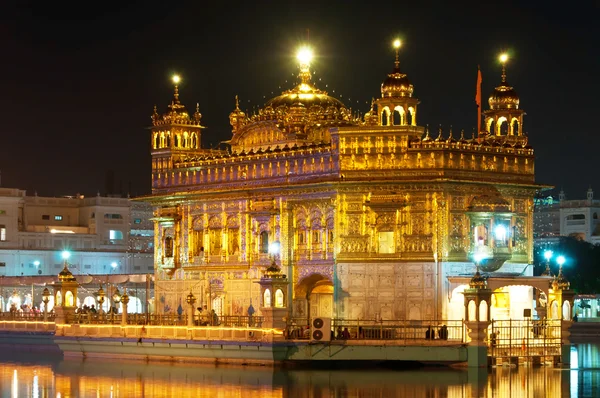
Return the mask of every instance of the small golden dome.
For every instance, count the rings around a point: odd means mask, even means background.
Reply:
[[[506,79],[506,62],[508,58],[507,54],[502,54],[500,58],[502,65],[502,69],[501,82],[500,86],[496,87],[488,100],[489,105],[492,110],[505,109],[518,109],[520,100],[518,95],[512,86],[509,85]]]
[[[399,67],[395,67],[394,72],[388,75],[387,79],[382,83],[381,87],[381,91],[382,97],[412,97],[413,91],[413,86],[408,79],[406,74],[400,72]]]
[[[493,92],[490,96],[488,100],[489,105],[492,110],[503,109],[518,109],[520,100],[518,95],[513,87],[509,86],[507,82],[503,82],[500,86],[496,87]]]
[[[74,282],[77,280],[69,270],[66,265],[65,265],[62,271],[59,273],[58,278],[60,282]]]
[[[487,288],[487,283],[485,278],[480,274],[479,270],[477,270],[475,274],[471,279],[469,283],[469,287],[472,289],[483,289]]]

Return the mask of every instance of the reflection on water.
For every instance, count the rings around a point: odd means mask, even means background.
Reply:
[[[291,397],[330,398],[353,397],[425,397],[429,398],[456,397],[600,397],[600,368],[599,345],[583,344],[572,347],[572,369],[558,369],[550,367],[531,368],[522,366],[518,368],[498,367],[490,372],[441,368],[412,369],[312,370],[299,369],[287,370],[264,367],[242,367],[163,363],[159,362],[151,363],[89,359],[82,361],[49,356],[45,354],[3,354],[0,360],[0,397],[61,397],[238,397]]]

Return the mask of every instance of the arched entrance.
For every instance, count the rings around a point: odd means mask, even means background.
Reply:
[[[333,317],[334,313],[333,308],[334,303],[333,296],[334,290],[332,282],[325,276],[318,274],[313,274],[301,280],[295,287],[294,312],[295,317],[303,318],[326,317]]]

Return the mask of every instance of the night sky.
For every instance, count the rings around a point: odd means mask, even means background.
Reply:
[[[598,74],[600,70],[600,11],[595,1],[583,1],[549,9],[550,2],[491,2],[478,6],[457,2],[441,7],[434,2],[303,2],[221,2],[185,1],[79,2],[81,8],[61,6],[59,2],[20,2],[11,9],[5,3],[0,14],[0,112],[2,116],[0,164],[2,186],[27,189],[28,193],[53,196],[107,193],[106,171],[114,171],[114,192],[130,192],[132,196],[150,193],[149,124],[154,103],[162,114],[172,98],[171,74],[181,74],[181,99],[191,114],[199,101],[204,124],[203,147],[214,146],[231,136],[228,116],[234,106],[234,95],[239,94],[243,109],[250,111],[294,84],[297,71],[295,49],[306,41],[306,29],[317,57],[312,67],[317,85],[361,113],[368,110],[371,97],[380,96],[380,85],[393,66],[394,53],[390,43],[396,37],[403,39],[399,65],[414,85],[414,96],[421,100],[418,124],[428,124],[435,135],[441,123],[447,136],[450,124],[456,137],[463,127],[469,138],[476,123],[475,93],[477,64],[482,68],[484,102],[500,80],[499,52],[506,50],[512,55],[507,66],[508,82],[516,88],[526,115],[524,127],[536,152],[536,181],[565,189],[569,199],[583,198],[590,184],[600,194],[597,151],[600,147],[600,132],[596,117],[600,110]]]

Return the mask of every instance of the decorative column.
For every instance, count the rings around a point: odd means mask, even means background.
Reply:
[[[548,318],[556,321],[560,321],[561,333],[561,357],[560,362],[563,367],[570,367],[570,352],[571,348],[570,335],[570,329],[572,325],[572,311],[575,292],[570,289],[570,282],[564,276],[562,272],[562,263],[560,269],[558,276],[552,282],[549,292],[549,300],[550,315]]]
[[[270,328],[285,329],[287,321],[285,318],[287,316],[289,303],[287,289],[289,282],[286,276],[280,272],[274,261],[266,270],[264,275],[258,282],[261,287],[261,312],[264,318],[262,326],[266,328]]]
[[[42,292],[44,306],[43,321],[47,323],[48,306],[50,293],[47,287],[45,289],[44,287],[43,294]]]
[[[66,323],[74,316],[77,304],[77,294],[78,284],[75,278],[68,268],[68,263],[67,261],[70,256],[69,252],[66,251],[61,254],[64,260],[64,267],[58,276],[58,282],[53,284],[54,294],[54,301],[55,321],[57,324]]]
[[[467,347],[468,361],[468,367],[487,367],[487,346],[485,340],[487,333],[487,329],[490,323],[489,318],[492,291],[487,288],[487,280],[483,278],[479,272],[479,266],[469,284],[469,288],[465,289],[463,293],[465,302],[465,323],[468,328],[469,337],[472,338]]]
[[[194,305],[196,301],[196,299],[192,292],[190,291],[186,298],[186,301],[190,307],[190,310],[188,316],[188,327],[191,328],[194,326]]]
[[[122,326],[126,326],[127,324],[127,318],[128,312],[127,305],[130,300],[125,288],[123,296],[121,297],[122,309]]]

